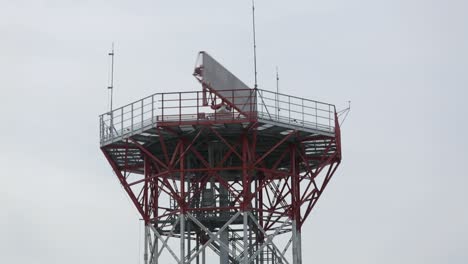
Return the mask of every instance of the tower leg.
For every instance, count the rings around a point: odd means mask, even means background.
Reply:
[[[229,263],[229,252],[225,249],[222,247],[220,247],[220,264],[224,264]],[[228,236],[228,230],[226,229],[220,233],[220,241],[226,245],[229,245]]]
[[[145,224],[144,239],[144,263],[147,264],[158,264],[158,249],[159,251],[158,242],[158,237],[154,234],[154,230],[152,228],[151,224]]]
[[[302,264],[301,245],[301,233],[297,226],[296,220],[293,220],[293,225],[292,229],[293,235],[292,239],[293,253],[293,264]]]
[[[298,264],[302,264],[302,246],[301,231],[299,230],[297,234],[297,241],[298,243],[297,248],[298,260]]]
[[[158,245],[159,241],[158,241],[157,237],[155,237],[154,242],[154,243],[151,259],[152,259],[152,263],[150,264],[158,264],[159,260],[158,262],[159,256],[159,249]]]
[[[206,260],[205,249],[203,249],[202,254],[202,264],[206,264]]]
[[[185,217],[181,212],[180,217],[180,256],[180,262],[181,264],[185,264]]]
[[[149,229],[147,225],[148,224],[145,224],[144,229],[144,263],[147,264],[148,264],[148,258],[149,240]]]
[[[243,216],[243,247],[244,245],[243,251],[243,255],[244,259],[243,264],[248,264],[249,257],[248,256],[248,246],[249,248],[248,239],[248,215],[247,211],[244,211]]]

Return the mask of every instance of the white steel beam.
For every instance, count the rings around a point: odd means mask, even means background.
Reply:
[[[200,248],[196,253],[189,257],[188,264],[202,252],[204,253],[205,248],[214,241],[218,242],[220,246],[224,248],[228,253],[232,253],[233,252],[229,249],[229,245],[224,244],[218,237],[220,233],[227,229],[230,224],[240,215],[240,212],[237,212],[234,216],[230,217],[232,218],[227,222],[219,229],[217,233],[214,234],[197,219],[192,215],[189,213],[186,214],[188,218],[189,218],[204,231],[210,236],[210,239],[203,245]],[[205,259],[203,255],[203,260]]]

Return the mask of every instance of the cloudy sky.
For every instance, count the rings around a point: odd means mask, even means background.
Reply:
[[[259,87],[273,91],[275,84],[275,67],[279,66],[281,91],[335,104],[342,109],[351,99],[352,110],[343,127],[343,163],[304,228],[303,244],[304,263],[389,263],[468,263],[468,152],[467,98],[468,74],[468,2],[463,0],[359,0],[299,1],[257,0]],[[115,104],[121,105],[156,92],[199,90],[199,86],[191,75],[198,50],[206,50],[247,83],[253,84],[250,1],[144,1],[0,0],[0,133],[3,142],[0,151],[0,263],[58,263],[141,263],[141,226],[136,213],[99,149],[98,115],[107,110],[108,52],[113,41],[116,45]]]

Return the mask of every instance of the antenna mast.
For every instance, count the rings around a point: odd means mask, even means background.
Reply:
[[[111,58],[111,69],[110,84],[108,87],[108,88],[110,91],[110,113],[112,113],[113,107],[113,87],[114,69],[114,43],[112,43],[112,51],[109,53],[108,54]]]
[[[110,132],[112,136],[114,130],[113,121],[113,91],[114,73],[114,43],[112,43],[112,49],[110,53],[107,54],[111,57],[111,62],[110,85],[108,86],[108,90],[110,90],[110,109],[109,113],[110,117]]]
[[[256,35],[255,16],[255,4],[254,0],[252,0],[252,16],[253,32],[253,36],[254,54],[254,69],[255,83],[254,87],[256,90],[258,86],[257,79],[257,68],[256,49]]]
[[[279,120],[280,109],[279,96],[280,98],[279,91],[279,73],[278,66],[276,66],[276,105],[277,113],[277,117]]]

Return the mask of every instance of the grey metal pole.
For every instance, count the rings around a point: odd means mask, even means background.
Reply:
[[[191,225],[190,222],[187,226],[187,232],[188,236],[187,243],[187,256],[190,257],[191,247]],[[191,182],[191,178],[190,180],[191,175],[188,175],[189,178],[186,184],[188,192],[188,196],[187,200],[190,201],[191,197],[190,198]],[[188,158],[187,163],[187,168],[191,168],[190,160]],[[189,264],[190,264],[191,261],[189,261]]]
[[[158,244],[159,242],[157,237],[155,235],[154,246],[154,251],[152,253],[152,259],[154,260],[154,264],[158,264],[159,260],[158,261],[159,257],[159,249]],[[153,264],[152,262],[151,264]]]
[[[256,47],[257,49],[256,42],[256,35],[255,16],[255,4],[254,0],[252,0],[252,19],[253,37],[253,43],[254,61],[254,70],[255,82],[254,87],[256,90],[258,86],[257,79],[257,58]]]
[[[180,237],[181,235],[180,242],[180,262],[181,264],[185,264],[185,225],[185,217],[183,213],[181,213],[180,216]]]
[[[293,232],[292,236],[293,254],[293,264],[302,264],[301,245],[301,234],[299,230],[297,229],[297,225],[296,220],[293,220],[292,232]]]
[[[147,224],[145,224],[144,233],[144,263],[147,264],[148,264],[148,250],[149,246],[148,235],[148,233],[149,235],[148,230],[149,232]]]
[[[229,253],[227,250],[220,246],[220,250],[219,248],[220,254],[220,264],[230,263],[229,262]],[[226,229],[222,231],[220,235],[220,242],[226,244],[229,248],[228,234],[228,230]]]
[[[298,264],[302,264],[302,257],[301,246],[302,248],[301,243],[301,234],[300,229],[297,233],[297,250]]]
[[[277,120],[279,120],[280,110],[280,106],[279,99],[280,101],[279,94],[279,76],[278,67],[276,67],[276,110]]]
[[[111,138],[112,138],[114,128],[113,115],[113,95],[114,71],[114,43],[112,43],[112,51],[107,55],[111,56],[111,77],[110,84],[108,87],[108,88],[110,91],[110,112],[109,110],[110,118],[110,130]]]
[[[206,260],[205,249],[203,249],[202,252],[202,264],[206,264]]]
[[[248,243],[248,231],[247,229],[248,215],[246,211],[244,211],[243,214],[243,243],[244,247],[243,251],[244,259],[243,263],[246,264],[248,264],[248,259],[249,261],[248,254],[248,248],[249,244]]]
[[[198,253],[200,245],[199,240],[199,236],[200,235],[196,234],[196,250]],[[200,264],[200,260],[199,255],[197,255],[196,260],[196,264]]]
[[[297,251],[297,231],[296,220],[293,220],[292,223],[292,250],[293,264],[298,264]]]

